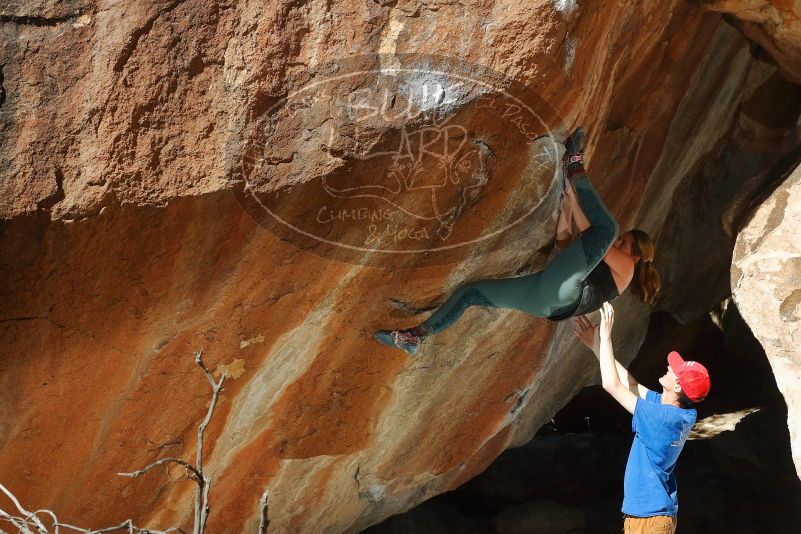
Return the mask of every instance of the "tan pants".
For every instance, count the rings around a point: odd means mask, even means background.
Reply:
[[[677,518],[668,516],[636,517],[626,515],[624,521],[624,534],[675,534],[677,522]]]

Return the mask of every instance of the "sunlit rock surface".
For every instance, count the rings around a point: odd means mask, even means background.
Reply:
[[[259,496],[270,488],[272,528],[280,532],[355,532],[480,473],[504,448],[524,442],[596,374],[594,361],[577,348],[567,328],[509,311],[471,309],[458,325],[427,343],[416,360],[371,341],[375,328],[412,325],[425,315],[412,316],[466,281],[537,271],[551,252],[559,185],[554,144],[580,123],[588,130],[589,175],[624,228],[638,222],[658,239],[657,267],[666,272],[664,305],[673,313],[692,315],[719,297],[719,284],[703,288],[690,307],[670,299],[688,287],[681,273],[703,274],[703,268],[678,256],[699,234],[677,232],[676,201],[707,178],[700,170],[716,156],[742,103],[758,90],[777,103],[793,97],[772,66],[754,56],[749,42],[717,13],[692,2],[626,2],[604,7],[567,2],[210,2],[105,3],[76,1],[5,3],[0,14],[0,351],[0,478],[29,508],[53,508],[64,521],[100,528],[128,517],[154,528],[190,525],[193,486],[179,470],[158,470],[135,480],[115,476],[167,455],[193,459],[195,430],[206,411],[209,386],[190,356],[201,347],[211,368],[230,376],[207,434],[206,466],[213,481],[209,532],[255,531]],[[366,246],[371,231],[358,211],[364,185],[382,191],[366,211],[387,205],[419,222],[423,251],[459,240],[459,246],[412,253],[408,235],[387,226],[381,251]],[[743,195],[728,190],[710,210],[709,246],[722,246],[719,212],[742,213],[768,176],[759,173],[778,158],[781,142],[767,138],[766,161],[760,160]],[[373,116],[361,123],[342,111],[368,109],[347,98],[363,89],[392,95],[383,110],[403,108],[409,87],[430,87],[420,115]],[[648,309],[625,296],[618,302],[619,357],[629,360],[642,342]],[[443,57],[472,82],[460,88],[428,79],[432,64],[405,53]],[[537,108],[539,123],[502,104],[504,91]],[[322,79],[329,90],[304,98]],[[759,130],[765,114],[747,118]],[[402,196],[386,183],[405,184]],[[274,225],[275,214],[295,225]]]
[[[797,170],[762,204],[739,234],[731,271],[732,293],[743,316],[764,348],[773,369],[777,384],[785,399],[788,410],[788,424],[796,469],[801,477],[801,357],[799,349],[801,345],[801,170]]]

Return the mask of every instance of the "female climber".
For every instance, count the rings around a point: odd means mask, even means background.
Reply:
[[[459,288],[427,320],[415,327],[403,330],[378,330],[374,336],[381,343],[402,349],[411,355],[415,355],[424,339],[449,327],[472,305],[516,309],[541,318],[557,321],[586,314],[599,309],[605,301],[611,301],[631,286],[633,293],[643,302],[652,303],[661,286],[659,275],[652,265],[654,245],[649,235],[640,230],[629,230],[618,237],[619,226],[602,202],[587,178],[583,164],[584,130],[578,127],[566,142],[565,158],[568,177],[573,183],[578,200],[590,224],[580,237],[556,255],[543,271],[522,277],[478,281]]]

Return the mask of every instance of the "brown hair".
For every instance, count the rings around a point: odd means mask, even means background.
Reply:
[[[681,404],[683,408],[690,408],[693,406],[694,402],[685,394],[683,390],[679,393],[678,398],[678,400],[680,404]]]
[[[654,257],[655,247],[653,241],[647,233],[641,230],[635,229],[631,231],[633,238],[632,254],[641,258],[635,265],[634,277],[631,286],[632,292],[643,302],[649,304],[653,304],[661,287],[661,281],[658,273],[652,264]]]

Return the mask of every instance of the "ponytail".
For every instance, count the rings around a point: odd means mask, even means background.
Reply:
[[[636,264],[635,269],[634,277],[632,285],[632,292],[643,302],[649,304],[653,304],[661,287],[661,281],[658,273],[652,265],[650,261],[641,261]]]
[[[652,264],[655,248],[653,242],[648,234],[640,230],[631,230],[634,240],[632,250],[633,254],[640,257],[640,260],[636,263],[634,275],[631,285],[632,292],[643,302],[649,304],[653,304],[661,288],[661,280],[658,273]]]

